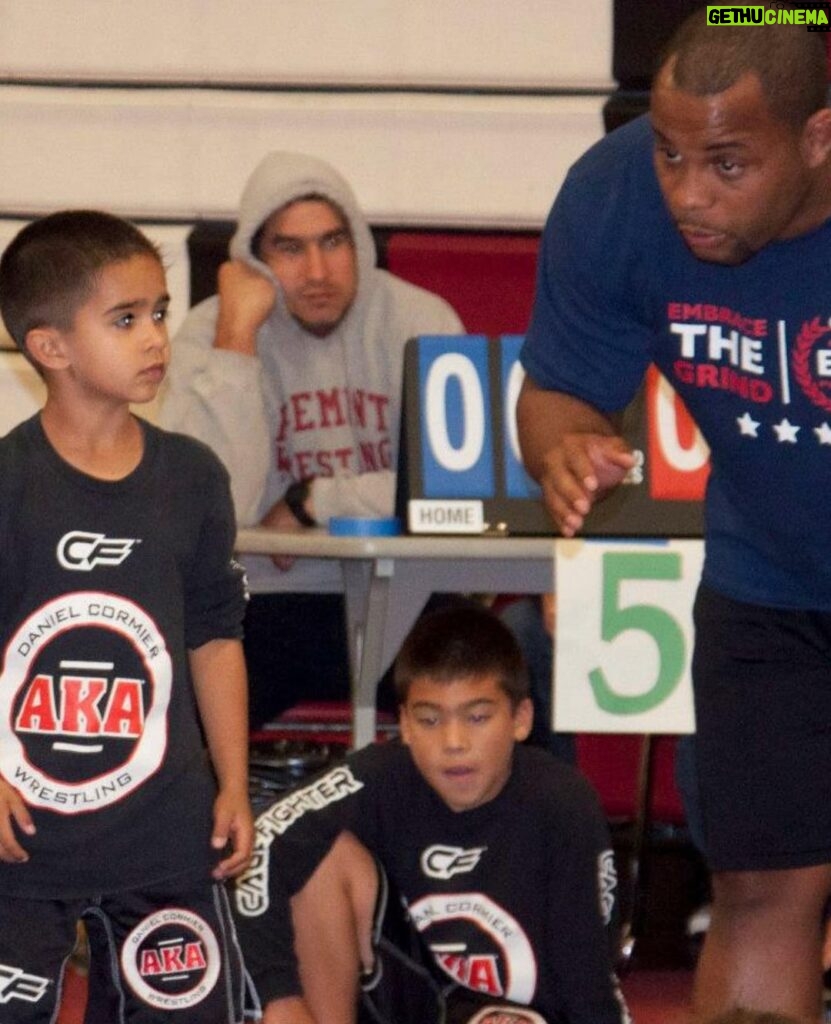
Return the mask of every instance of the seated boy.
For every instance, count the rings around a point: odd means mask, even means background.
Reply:
[[[243,973],[222,881],[247,865],[254,836],[247,791],[246,681],[240,638],[245,599],[240,567],[233,561],[234,521],[227,473],[209,449],[190,438],[161,431],[133,415],[129,405],[154,399],[170,358],[165,319],[169,300],[160,253],[138,229],[117,217],[93,211],[67,211],[37,220],[18,233],[0,259],[0,310],[10,334],[43,375],[48,393],[43,410],[0,439],[0,651],[0,1014],[3,1024],[47,1024],[57,1018],[65,967],[75,945],[77,920],[85,921],[91,954],[88,1024],[179,1022],[183,1024],[238,1024],[242,1019]]]
[[[523,660],[510,631],[484,607],[447,608],[421,618],[405,642],[394,667],[403,743],[378,744],[358,751],[323,776],[268,807],[258,818],[253,866],[237,880],[234,900],[240,939],[266,1012],[266,1024],[349,1024],[356,1020],[359,974],[362,966],[375,993],[402,958],[393,957],[377,979],[378,932],[372,905],[387,879],[406,905],[412,935],[417,936],[449,1021],[546,1021],[550,1024],[618,1024],[629,1019],[613,973],[616,874],[605,821],[590,786],[575,770],[542,750],[521,745],[532,727],[532,710]],[[407,1013],[412,997],[400,992],[387,999],[396,1008],[395,1023],[415,1019],[427,1024],[441,1017]],[[411,966],[414,987],[430,987],[417,962]]]

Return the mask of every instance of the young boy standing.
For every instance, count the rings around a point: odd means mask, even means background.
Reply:
[[[240,639],[245,600],[240,568],[232,560],[234,521],[226,471],[208,449],[193,440],[161,431],[132,415],[129,405],[153,400],[170,358],[165,320],[169,299],[159,252],[135,227],[109,214],[71,210],[43,218],[22,229],[0,259],[0,311],[11,335],[46,379],[47,397],[43,411],[0,439],[0,650],[0,1000],[4,1024],[53,1022],[78,919],[86,924],[91,954],[88,1022],[147,1024],[175,1019],[183,1024],[237,1024],[242,1018],[243,972],[221,882],[247,865],[253,834],[247,791],[246,681]]]
[[[394,667],[403,742],[368,746],[312,783],[269,806],[257,819],[257,839],[251,868],[237,879],[234,900],[240,937],[270,1024],[349,1024],[356,1020],[359,971],[364,967],[373,1005],[393,1006],[395,1021],[508,1022],[563,1024],[621,1024],[629,1019],[614,976],[616,877],[608,831],[596,798],[582,775],[544,750],[520,745],[532,727],[532,710],[522,657],[509,629],[484,608],[456,606],[423,617],[406,640]],[[378,921],[372,915],[387,880],[404,901],[412,931],[397,948],[402,955],[417,940],[447,1011],[412,1010],[409,987],[379,995],[378,988],[401,981],[400,956],[395,953],[378,970]],[[411,979],[423,992],[424,968],[415,967]]]

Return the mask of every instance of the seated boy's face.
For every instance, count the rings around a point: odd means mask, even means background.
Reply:
[[[412,683],[407,700],[400,713],[402,738],[409,747],[416,766],[429,784],[453,811],[472,810],[496,797],[509,778],[514,743],[525,739],[530,732],[533,714],[530,700],[526,699],[514,710],[509,699],[494,676],[474,676],[450,682],[436,682],[428,677],[418,678]]]

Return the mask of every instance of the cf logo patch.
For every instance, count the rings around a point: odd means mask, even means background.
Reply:
[[[4,964],[0,964],[0,1004],[5,1004],[15,999],[32,1003],[38,1002],[44,995],[50,983],[48,979],[25,973],[22,969]]]
[[[73,531],[63,536],[57,545],[57,558],[63,568],[76,571],[90,571],[97,565],[119,566],[128,556],[139,540],[124,538],[107,538],[104,534]]]
[[[457,847],[436,845],[428,848],[421,855],[421,866],[424,873],[431,878],[446,880],[457,874],[470,872],[476,867],[486,847],[472,848],[468,850]]]
[[[210,926],[196,914],[181,908],[166,908],[144,919],[128,936],[122,948],[121,963],[124,976],[136,995],[151,1006],[172,1011],[190,1007],[202,1001],[213,989],[219,976],[220,956],[217,940]]]

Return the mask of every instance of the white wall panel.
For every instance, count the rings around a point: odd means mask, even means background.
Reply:
[[[16,425],[35,413],[43,405],[45,398],[45,384],[34,368],[20,352],[0,350],[0,436],[4,435]]]
[[[352,183],[370,218],[379,223],[539,227],[568,167],[602,132],[602,96],[552,97],[289,92],[275,93],[177,90],[95,89],[14,86],[0,89],[0,211],[6,214],[37,213],[63,206],[97,206],[144,218],[233,217],[245,177],[266,151],[282,148],[314,153],[332,161]]]
[[[232,83],[539,88],[601,88],[611,86],[612,0],[385,0],[207,0],[0,0],[0,66],[14,78]]]

